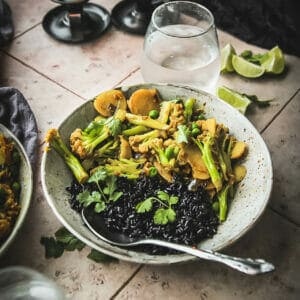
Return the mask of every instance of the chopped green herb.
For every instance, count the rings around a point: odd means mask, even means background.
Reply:
[[[138,203],[136,206],[136,211],[139,213],[149,212],[152,208],[152,198],[150,197],[143,201]]]
[[[188,143],[188,139],[190,135],[190,131],[188,127],[185,125],[179,125],[178,128],[177,143]]]
[[[162,207],[159,208],[155,211],[153,219],[154,219],[154,224],[165,225],[169,222],[174,222],[176,218],[176,213],[171,206],[177,203],[179,199],[177,196],[169,196],[167,192],[162,191],[158,191],[157,193],[157,197],[152,196],[137,204],[135,208],[138,214],[139,213],[143,213],[151,211],[153,206],[153,201],[155,201],[159,202]]]
[[[122,131],[122,121],[113,117],[111,117],[107,119],[106,124],[110,131],[111,135],[115,137],[115,136],[119,135]]]
[[[64,249],[64,245],[62,242],[58,242],[55,238],[51,237],[41,237],[40,242],[45,248],[45,257],[48,258],[57,258],[61,256],[62,256],[63,253],[65,248]]]
[[[87,257],[97,263],[106,263],[114,261],[118,261],[116,259],[112,257],[98,251],[93,249],[91,249],[91,251],[88,255]]]
[[[64,249],[68,251],[74,251],[76,248],[79,252],[80,251],[85,247],[85,244],[78,239],[65,228],[63,227],[61,228],[55,232],[55,237],[57,241],[63,243],[64,245]]]

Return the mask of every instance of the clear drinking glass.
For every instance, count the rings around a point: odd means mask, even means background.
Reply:
[[[141,70],[143,77],[146,82],[173,83],[192,86],[213,93],[219,76],[220,68],[220,55],[217,35],[213,15],[208,9],[201,5],[196,3],[185,1],[172,1],[161,5],[155,9],[152,15],[151,21],[148,27],[144,43],[144,48],[141,65]]]
[[[26,267],[16,266],[9,267],[0,270],[0,299],[3,300],[62,300],[66,299],[64,295],[63,290],[51,280],[37,271],[30,269]]]

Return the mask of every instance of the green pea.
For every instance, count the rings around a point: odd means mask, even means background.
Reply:
[[[192,135],[195,136],[199,135],[200,133],[200,129],[198,128],[194,128],[192,131]]]
[[[168,160],[170,160],[174,154],[174,148],[172,146],[168,146],[165,151],[165,154]]]
[[[179,153],[180,149],[180,148],[176,146],[174,149],[173,153],[175,158],[176,157],[177,157]]]
[[[219,202],[214,202],[212,205],[213,210],[216,212],[220,211],[219,210]]]
[[[15,193],[18,193],[19,192],[21,188],[20,183],[16,182],[15,181],[12,185],[12,188]]]
[[[192,125],[192,129],[198,128],[200,127],[196,124],[198,123],[193,122]]]
[[[153,166],[149,168],[149,176],[152,177],[156,176],[158,172],[156,168],[157,167],[153,167]]]
[[[156,110],[151,110],[149,113],[149,117],[153,119],[157,119],[159,115],[159,112]]]
[[[203,114],[199,114],[198,116],[198,120],[205,120],[206,119],[204,115]]]

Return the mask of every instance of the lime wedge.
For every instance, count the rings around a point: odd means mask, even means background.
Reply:
[[[261,65],[261,66],[265,68],[266,72],[274,74],[281,74],[283,71],[285,67],[285,63],[283,54],[281,50],[278,46],[277,46],[268,51],[267,54],[267,59],[265,59]]]
[[[233,72],[234,70],[233,66],[232,65],[232,57],[235,53],[236,55],[235,49],[229,44],[227,44],[221,51],[221,72],[224,73],[229,72]]]
[[[265,71],[265,68],[263,67],[252,63],[239,56],[235,55],[233,55],[232,60],[232,64],[235,71],[239,74],[245,77],[250,78],[257,78],[263,75]]]
[[[217,89],[217,96],[232,106],[237,109],[242,113],[245,114],[247,108],[251,102],[247,97],[224,86],[222,86]]]

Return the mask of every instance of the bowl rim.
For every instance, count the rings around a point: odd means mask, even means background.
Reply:
[[[143,252],[138,252],[115,246],[112,245],[103,241],[106,244],[112,248],[110,249],[105,249],[86,238],[76,231],[64,218],[56,208],[48,191],[45,178],[45,168],[47,157],[47,152],[44,152],[42,157],[41,168],[41,174],[42,188],[47,201],[52,210],[58,219],[62,224],[69,231],[77,238],[92,248],[103,253],[124,261],[146,264],[159,265],[168,265],[178,263],[190,262],[194,260],[199,260],[198,258],[188,254],[156,255],[147,254]],[[251,223],[232,238],[217,247],[214,248],[213,251],[218,251],[226,248],[230,246],[238,240],[247,232],[256,225],[264,213],[271,195],[273,184],[273,169],[271,157],[269,150],[264,140],[259,132],[251,122],[241,113],[226,102],[216,96],[199,89],[188,86],[178,84],[162,83],[140,83],[138,84],[123,86],[119,86],[114,88],[125,92],[133,88],[144,88],[148,86],[165,87],[170,87],[181,88],[207,96],[215,100],[220,101],[227,106],[227,108],[237,115],[251,128],[260,142],[266,154],[265,160],[270,169],[270,172],[266,180],[268,184],[263,203],[258,214],[252,219]],[[61,128],[71,115],[75,113],[94,99],[94,97],[74,109],[60,124],[58,128],[59,130]],[[119,249],[138,254],[133,257],[128,255],[124,255],[112,250],[115,249]],[[172,261],[167,261],[163,258],[168,257],[172,257]],[[139,254],[144,255],[141,258]]]
[[[0,123],[0,131],[7,137],[11,138],[14,142],[20,153],[22,158],[28,168],[28,174],[25,175],[28,179],[28,190],[25,196],[24,203],[22,203],[20,212],[17,218],[12,230],[9,235],[5,240],[0,246],[0,256],[2,256],[8,249],[15,239],[21,229],[24,222],[31,203],[33,188],[33,174],[32,167],[26,152],[23,146],[16,136],[6,127]]]

